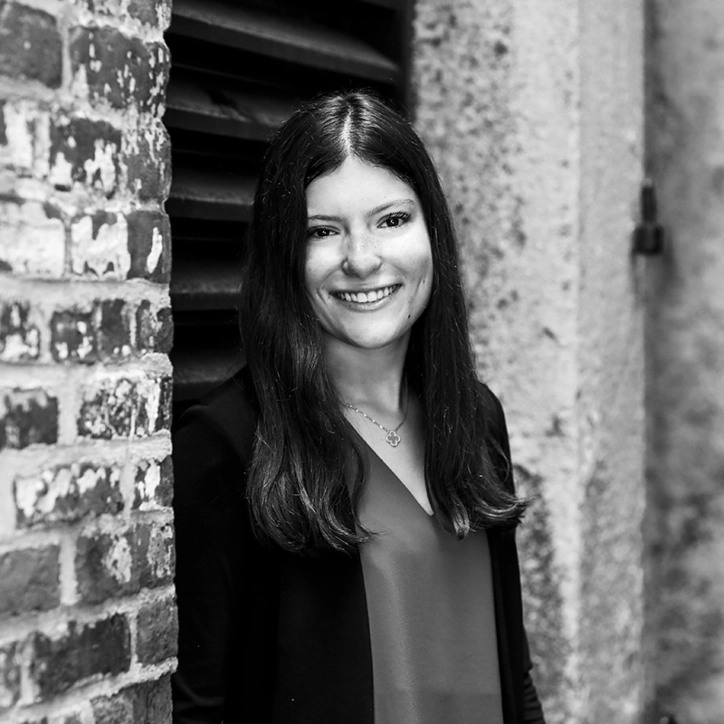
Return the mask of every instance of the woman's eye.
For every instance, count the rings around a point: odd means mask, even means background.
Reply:
[[[313,227],[308,230],[307,235],[309,239],[321,239],[326,238],[334,233],[334,230],[326,227]]]
[[[389,215],[383,218],[380,223],[380,227],[387,228],[397,228],[405,224],[410,218],[410,214],[406,212],[401,211]]]

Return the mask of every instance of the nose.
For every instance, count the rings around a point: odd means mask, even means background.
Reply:
[[[375,244],[366,234],[352,234],[348,239],[345,250],[345,256],[342,262],[342,269],[346,275],[361,278],[365,278],[369,276],[379,269],[382,261]]]

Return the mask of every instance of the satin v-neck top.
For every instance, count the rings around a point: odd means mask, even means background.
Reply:
[[[482,530],[460,541],[422,508],[411,492],[370,448],[368,481],[360,502],[359,520],[374,535],[360,550],[368,612],[373,672],[374,722],[380,724],[503,724],[491,570],[487,534]]]

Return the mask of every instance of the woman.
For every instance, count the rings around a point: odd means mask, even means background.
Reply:
[[[298,111],[280,130],[267,153],[257,187],[240,308],[242,340],[248,363],[239,374],[181,417],[175,439],[179,668],[173,679],[174,721],[327,724],[527,723],[544,721],[533,684],[523,624],[514,530],[526,507],[513,491],[506,427],[500,403],[475,377],[451,218],[434,167],[419,138],[405,121],[369,93],[355,92],[326,96]]]

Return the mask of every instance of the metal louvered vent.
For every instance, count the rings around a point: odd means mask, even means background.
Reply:
[[[258,167],[268,138],[300,101],[328,90],[366,86],[403,103],[406,91],[406,50],[412,0],[251,0],[240,2],[213,0],[174,0],[172,23],[166,38],[173,58],[165,119],[173,143],[173,182],[167,208],[172,223],[173,255],[171,294],[175,325],[173,358],[177,412],[235,372],[243,363],[235,312],[240,273],[240,259]]]

